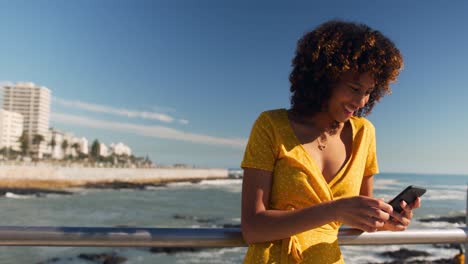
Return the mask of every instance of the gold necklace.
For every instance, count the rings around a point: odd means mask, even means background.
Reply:
[[[333,121],[330,127],[323,129],[317,139],[317,146],[320,151],[322,151],[326,148],[327,144],[327,134],[331,135],[335,135],[340,127],[340,123],[337,121]],[[318,128],[315,122],[310,121],[305,119],[297,114],[293,112],[292,111],[292,115],[293,119],[303,124],[311,125],[315,127],[316,128]]]
[[[317,142],[318,148],[321,152],[322,151],[326,148],[327,142],[327,137],[325,133],[323,132],[322,132],[317,139]]]
[[[326,148],[327,144],[327,134],[331,135],[335,135],[337,133],[340,126],[340,124],[338,121],[334,121],[330,127],[325,129],[322,131],[317,139],[318,148],[321,152],[322,151]]]

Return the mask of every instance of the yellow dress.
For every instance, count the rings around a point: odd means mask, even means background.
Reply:
[[[292,210],[312,206],[323,202],[341,198],[359,195],[361,185],[363,177],[378,174],[378,168],[376,156],[375,135],[375,128],[366,118],[354,117],[350,118],[353,138],[351,157],[331,181],[327,183],[315,162],[299,141],[290,125],[286,109],[278,109],[264,112],[260,115],[253,126],[245,152],[241,167],[262,169],[273,173],[273,177],[269,208],[279,210]],[[331,222],[325,225],[281,240],[262,243],[250,244],[243,263],[312,263],[317,264],[344,263],[338,243],[337,236],[341,222]]]

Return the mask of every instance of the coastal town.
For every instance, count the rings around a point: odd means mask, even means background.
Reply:
[[[19,82],[1,87],[3,96],[2,108],[0,110],[0,162],[5,163],[37,162],[55,164],[93,166],[145,168],[156,167],[148,157],[137,157],[133,155],[130,147],[122,142],[113,143],[107,145],[97,139],[91,141],[84,137],[76,136],[69,132],[50,127],[49,122],[50,118],[51,90],[44,86],[39,86],[31,82]],[[174,166],[183,167],[182,163]]]
[[[202,180],[213,179],[240,178],[242,173],[238,170],[230,170],[222,168],[200,168],[183,164],[162,165],[153,163],[148,156],[144,157],[138,157],[133,154],[131,148],[122,142],[112,143],[108,146],[96,139],[91,142],[87,138],[75,136],[72,133],[49,127],[51,96],[51,91],[46,87],[36,85],[30,82],[19,82],[1,87],[3,91],[3,102],[0,114],[0,188],[25,188],[56,189],[72,187],[127,188],[138,188],[149,185],[158,185],[183,181],[198,182]]]

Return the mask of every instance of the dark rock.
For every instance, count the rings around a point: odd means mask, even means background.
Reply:
[[[408,258],[419,257],[425,257],[430,256],[430,253],[424,251],[414,250],[409,250],[404,248],[396,251],[391,251],[380,253],[379,255],[392,258],[396,260],[387,262],[373,263],[369,262],[368,264],[460,264],[455,255],[454,258],[445,258],[434,260],[411,260]]]
[[[127,261],[127,258],[120,256],[118,256],[113,253],[109,253],[91,254],[82,253],[77,256],[77,258],[93,262],[93,263],[102,264],[119,264],[124,262]],[[61,259],[62,258],[55,257],[48,260],[36,263],[37,264],[49,264],[64,260],[68,261],[72,261],[76,258],[69,257]]]
[[[221,218],[201,218],[196,216],[192,216],[175,214],[173,217],[175,219],[182,220],[186,220],[195,221],[198,223],[215,223],[223,219]]]
[[[389,251],[378,254],[385,257],[389,257],[395,259],[404,260],[412,257],[429,256],[430,256],[430,254],[424,251],[414,250],[410,250],[403,248],[396,251]]]
[[[135,183],[118,181],[115,181],[111,182],[89,183],[83,186],[86,188],[103,189],[112,189],[116,190],[123,189],[135,189],[142,190],[148,187],[164,187],[168,184],[164,183]]]
[[[418,219],[417,221],[422,222],[446,222],[451,223],[464,224],[466,221],[466,217],[465,215],[462,215],[458,216],[447,216],[435,217]]]
[[[151,253],[159,253],[174,254],[180,252],[198,252],[203,250],[203,248],[197,248],[179,247],[154,247],[150,248],[150,250]]]
[[[201,179],[194,179],[196,180],[191,180],[190,183],[195,184],[197,184],[201,182],[203,180]]]
[[[436,248],[451,249],[456,249],[460,250],[461,245],[459,244],[434,244],[432,245]]]
[[[127,258],[121,256],[117,256],[111,253],[90,254],[86,254],[82,253],[77,257],[86,260],[92,261],[96,263],[109,264],[117,264],[125,262]]]
[[[367,263],[370,264],[457,264],[461,263],[457,260],[453,259],[438,259],[436,260],[431,260],[433,261],[425,260],[397,260],[388,262],[374,263]]]

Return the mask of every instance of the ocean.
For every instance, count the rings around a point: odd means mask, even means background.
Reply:
[[[21,195],[9,193],[0,198],[0,226],[128,226],[151,227],[221,227],[229,224],[240,225],[240,209],[241,179],[204,181],[197,183],[175,183],[162,187],[151,187],[141,190],[128,189],[116,190],[88,189],[75,189],[73,195],[48,194],[40,197],[33,195]],[[172,253],[151,252],[148,248],[28,247],[0,247],[0,263],[78,263],[82,264],[97,263],[89,260],[90,255],[103,253],[126,258],[125,264],[139,263],[242,263],[246,248],[203,249],[203,250]],[[375,176],[375,196],[389,200],[408,185],[416,185],[426,187],[429,191],[423,196],[422,207],[415,211],[415,216],[410,228],[451,228],[464,225],[460,223],[438,222],[420,222],[418,219],[465,214],[468,176],[404,174],[383,173]],[[387,251],[394,251],[403,248],[426,251],[430,255],[416,258],[428,260],[453,257],[459,250],[428,245],[390,245],[386,246],[343,246],[342,250],[346,263],[380,263],[393,260],[389,257],[381,254]],[[88,254],[88,260],[83,254]]]

